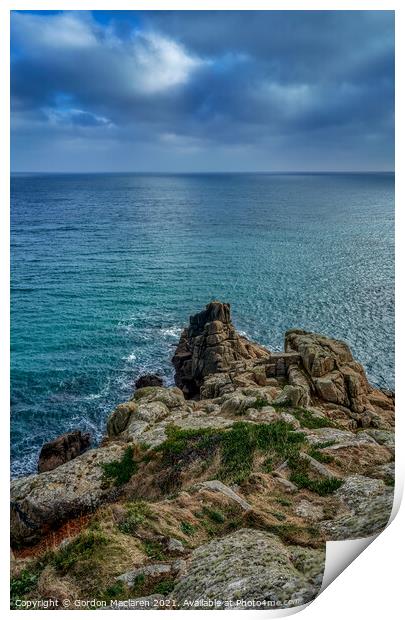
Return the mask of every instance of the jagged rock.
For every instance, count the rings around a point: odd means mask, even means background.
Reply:
[[[277,607],[288,606],[287,599],[295,599],[297,605],[310,601],[316,596],[321,585],[324,566],[324,551],[302,548],[298,556],[296,547],[286,547],[278,537],[264,531],[249,529],[241,529],[221,539],[215,539],[193,551],[186,573],[177,583],[171,595],[176,601],[179,608],[184,607],[184,601],[195,601],[195,609],[204,609],[204,601],[215,599],[219,603],[217,609],[223,609],[226,605],[237,608],[237,601],[241,600],[257,609],[265,609],[260,603],[266,601],[276,602]],[[310,570],[302,567],[312,566]]]
[[[13,545],[30,544],[34,543],[50,530],[55,529],[69,519],[93,511],[103,502],[113,499],[116,495],[116,488],[105,488],[103,481],[103,470],[101,464],[121,459],[126,445],[118,444],[111,444],[105,447],[90,450],[51,471],[32,475],[23,478],[12,480],[10,493],[11,499],[11,539]]]
[[[161,377],[155,374],[144,374],[139,377],[136,381],[135,386],[136,389],[140,389],[146,387],[163,387],[163,381]]]
[[[308,462],[309,468],[313,470],[317,474],[325,478],[334,478],[335,476],[334,472],[330,468],[313,458],[309,455],[303,452],[300,452],[300,457]]]
[[[310,402],[309,393],[301,386],[286,385],[283,389],[280,395],[273,401],[273,405],[287,406],[291,406],[296,407],[296,406],[307,407]]]
[[[311,522],[319,521],[323,519],[324,514],[322,506],[316,504],[303,498],[295,508],[295,513],[299,516],[304,518]]]
[[[204,378],[209,375],[228,371],[236,361],[252,359],[269,356],[269,351],[239,335],[232,324],[230,317],[230,305],[216,301],[208,304],[205,310],[191,317],[189,327],[183,331],[172,361],[175,368],[175,382],[182,390],[187,397],[198,395]]]
[[[376,445],[375,438],[371,437],[369,431],[365,432],[353,433],[349,431],[334,428],[324,427],[326,428],[306,429],[304,430],[307,442],[314,446],[325,443],[325,442],[334,444],[330,448],[339,447],[349,447],[356,446],[360,444],[367,444]]]
[[[146,565],[134,570],[132,570],[118,576],[116,581],[120,581],[124,583],[129,587],[133,586],[137,578],[143,575],[146,578],[153,578],[170,575],[172,572],[172,565],[168,563],[155,563],[157,564]]]
[[[110,415],[107,422],[107,430],[108,436],[113,437],[117,436],[121,433],[127,428],[130,418],[137,410],[137,405],[134,401],[130,401],[118,405],[114,411]]]
[[[347,478],[344,483],[334,495],[341,501],[344,512],[333,519],[321,523],[321,528],[329,540],[346,540],[367,537],[378,533],[386,526],[391,513],[393,501],[393,488],[386,486],[382,480],[378,480],[360,475],[354,475]]]
[[[167,540],[166,548],[169,553],[181,554],[185,554],[185,549],[183,543],[179,540],[175,538],[169,538],[168,542]]]
[[[222,415],[232,415],[237,416],[241,415],[249,409],[249,408],[254,407],[256,400],[254,396],[247,397],[239,392],[231,397],[226,399],[221,406],[220,410]]]
[[[379,402],[387,408],[390,401],[389,397],[372,388],[368,382],[363,367],[353,357],[348,345],[342,341],[328,338],[319,334],[307,332],[302,330],[288,330],[285,336],[285,348],[287,352],[295,351],[300,354],[303,367],[312,382],[315,391],[318,397],[325,401],[345,406],[354,412],[361,413],[373,408],[369,396],[374,403]]]
[[[75,458],[81,454],[90,447],[91,437],[89,433],[84,433],[78,429],[61,435],[55,439],[44,444],[39,455],[38,468],[39,473],[50,471]]]
[[[137,390],[135,393],[132,400],[138,403],[144,403],[161,402],[169,409],[185,406],[185,400],[182,391],[176,387],[167,388],[161,387],[147,387]]]
[[[348,346],[344,342],[327,338],[321,335],[298,330],[291,330],[286,332],[285,341],[286,352],[294,350],[300,353],[303,367],[312,379],[318,396],[324,400],[347,406],[356,411],[362,412],[368,403],[365,397],[371,390],[362,367],[354,359]]]
[[[219,397],[223,395],[234,391],[235,387],[228,373],[224,373],[222,374],[210,375],[204,378],[203,383],[200,389],[200,395],[202,399],[211,399]]]
[[[228,486],[218,480],[211,480],[200,483],[197,487],[209,489],[209,490],[218,492],[232,500],[241,506],[245,510],[251,510],[251,506],[246,500],[236,493]]]

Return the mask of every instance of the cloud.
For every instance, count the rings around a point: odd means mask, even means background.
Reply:
[[[265,169],[276,164],[287,169],[300,153],[302,168],[334,163],[331,167],[390,168],[393,163],[393,114],[394,92],[393,12],[376,11],[254,11],[88,12],[12,13],[12,85],[13,164],[17,167],[59,165],[63,170],[77,164],[70,147],[80,140],[82,151],[92,152],[91,166],[106,169],[98,149],[114,154],[110,165],[130,169],[139,166],[143,153],[150,153],[150,161],[170,169],[222,167],[226,153],[230,170],[249,165]],[[39,155],[30,161],[27,152]],[[29,140],[30,149],[19,148]]]

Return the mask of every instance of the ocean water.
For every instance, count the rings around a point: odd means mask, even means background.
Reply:
[[[274,350],[282,350],[284,331],[296,326],[346,340],[376,386],[394,387],[394,177],[390,174],[313,174],[94,175],[66,175],[16,175],[11,178],[12,338],[11,369],[12,419],[12,475],[19,476],[35,470],[41,444],[66,430],[78,427],[90,431],[96,441],[102,436],[108,412],[131,395],[137,375],[147,371],[160,372],[169,384],[174,381],[170,360],[181,330],[190,316],[214,298],[231,303],[234,322],[240,331]]]

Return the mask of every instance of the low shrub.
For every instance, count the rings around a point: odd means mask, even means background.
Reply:
[[[120,461],[114,461],[101,464],[103,471],[103,479],[106,484],[112,483],[116,486],[120,486],[128,482],[137,469],[137,464],[133,458],[133,447],[129,446],[125,451]]]

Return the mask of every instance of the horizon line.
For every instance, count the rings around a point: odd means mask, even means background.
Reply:
[[[219,174],[261,174],[266,175],[287,174],[378,174],[394,174],[396,170],[305,170],[285,170],[265,171],[261,170],[253,171],[197,171],[163,171],[132,171],[128,170],[116,171],[107,170],[93,171],[52,171],[42,170],[40,171],[10,171],[10,176],[15,175],[39,175],[44,174],[48,175],[91,174],[112,174],[157,175],[168,175]]]

